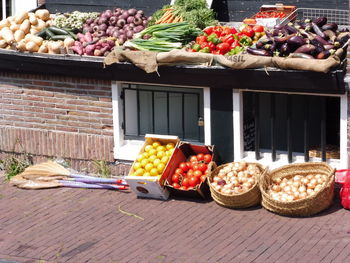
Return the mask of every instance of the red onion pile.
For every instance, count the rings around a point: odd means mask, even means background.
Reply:
[[[89,32],[95,37],[101,38],[106,37],[115,37],[120,45],[124,44],[125,41],[132,38],[134,34],[142,31],[146,26],[148,22],[148,18],[144,14],[143,10],[137,10],[134,8],[128,10],[124,10],[120,8],[117,8],[113,10],[107,10],[103,12],[95,19],[88,19],[83,26],[83,33]]]

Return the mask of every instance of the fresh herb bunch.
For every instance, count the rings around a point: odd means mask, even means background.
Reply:
[[[161,18],[169,8],[172,9],[172,13],[178,16],[183,18],[183,20],[188,22],[192,27],[197,28],[203,29],[206,27],[216,25],[219,23],[215,18],[215,14],[213,10],[208,8],[207,4],[205,0],[176,0],[173,6],[168,5],[164,6],[159,10],[155,12],[152,16],[152,20],[148,22],[148,26],[151,26],[155,24],[157,20]]]

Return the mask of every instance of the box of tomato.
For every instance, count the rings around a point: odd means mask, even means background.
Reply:
[[[169,192],[165,187],[165,182],[169,174],[170,164],[169,166],[170,160],[175,151],[176,148],[180,141],[178,136],[151,134],[145,134],[145,141],[138,155],[125,179],[132,190],[136,193],[138,197],[147,198],[167,200],[169,196]]]
[[[181,197],[198,198],[207,199],[210,195],[210,191],[206,180],[206,174],[211,168],[212,163],[217,161],[217,154],[215,154],[215,146],[196,145],[181,141],[175,150],[169,162],[168,176],[165,184],[171,195]]]
[[[281,22],[287,23],[284,21],[288,19],[288,23],[296,17],[290,15],[296,10],[296,6],[282,5],[284,4],[277,3],[279,4],[271,5],[263,5],[260,7],[260,11],[253,16],[243,21],[244,22],[251,24],[257,24],[262,25],[266,27],[275,27],[273,26],[283,23]]]

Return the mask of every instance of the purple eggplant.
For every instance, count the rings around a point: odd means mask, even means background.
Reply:
[[[286,43],[282,44],[282,45],[279,50],[280,50],[280,54],[283,56],[287,56],[289,55],[291,51],[288,44],[289,43]]]
[[[314,31],[316,34],[324,39],[326,38],[326,36],[316,23],[312,22],[311,25],[312,23],[312,27]]]
[[[336,35],[334,31],[330,30],[326,30],[322,32],[326,35],[327,38],[333,42],[335,41],[336,37]]]
[[[314,59],[314,57],[308,54],[300,53],[292,53],[287,57],[294,58],[299,58],[310,59]]]
[[[337,41],[341,44],[339,45],[342,46],[349,40],[350,36],[350,32],[344,32],[340,33],[337,37]]]
[[[253,55],[264,56],[272,56],[272,52],[270,51],[269,51],[262,49],[257,49],[249,47],[248,46],[247,51],[248,53]]]
[[[286,25],[279,24],[277,25],[276,26],[275,24],[274,29],[280,30],[286,27],[284,26]]]
[[[293,36],[287,40],[287,43],[292,46],[297,47],[301,46],[305,44],[305,40],[300,36]]]
[[[332,53],[328,50],[326,50],[321,52],[315,57],[318,59],[324,59],[328,58],[331,54]]]
[[[324,30],[331,30],[335,32],[336,32],[337,28],[338,30],[338,25],[335,23],[328,23],[326,24],[321,27],[323,31]]]
[[[258,41],[256,44],[256,48],[258,49],[262,49],[264,46],[263,42],[262,41]]]
[[[295,34],[299,31],[297,29],[291,26],[287,25],[286,27],[285,25],[285,28],[289,34]]]
[[[290,39],[296,35],[294,34],[285,36],[277,37],[272,38],[274,39],[274,43],[275,42],[278,44],[282,44],[289,40]]]
[[[310,40],[310,44],[314,45],[316,49],[315,49],[314,53],[318,54],[319,53],[325,50],[324,45],[322,44],[314,38]]]
[[[320,17],[313,19],[313,21],[311,21],[319,27],[321,27],[327,23],[327,18],[324,16],[320,16]]]
[[[316,47],[314,45],[310,44],[306,44],[301,46],[297,49],[296,49],[294,53],[298,53],[311,54],[315,51]]]
[[[323,46],[325,50],[335,49],[334,48],[335,46],[331,44],[327,44],[329,45],[325,45]]]
[[[323,38],[318,35],[317,35],[313,38],[323,45],[326,45],[331,44]]]

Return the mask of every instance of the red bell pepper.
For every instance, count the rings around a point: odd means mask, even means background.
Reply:
[[[204,49],[205,47],[209,47],[208,44],[210,43],[206,42],[202,42],[200,45],[200,49]]]
[[[196,39],[196,43],[201,44],[208,41],[207,38],[207,36],[203,35],[201,36],[197,36]]]
[[[264,32],[264,27],[261,25],[256,25],[254,26],[253,26],[252,30],[255,32]]]
[[[232,34],[228,34],[230,35],[227,35],[223,37],[222,36],[222,40],[221,38],[222,42],[227,43],[230,45],[235,41],[235,39],[233,35]]]
[[[223,27],[222,33],[221,36],[224,35],[229,35],[237,33],[237,30],[233,27]]]
[[[216,49],[216,45],[214,43],[210,42],[208,42],[208,46],[210,49],[210,51],[212,51]]]
[[[204,30],[203,28],[203,32],[204,32],[208,35],[212,34],[213,33],[214,27],[212,26],[208,27],[207,26]]]
[[[229,51],[230,51],[231,48],[229,44],[227,43],[221,43],[216,46],[216,50],[218,50],[220,54],[224,55],[225,54]]]
[[[245,27],[241,30],[241,34],[242,33],[249,37],[253,37],[255,33],[252,27],[251,26],[247,26]]]
[[[240,46],[240,42],[238,40],[234,40],[234,41],[231,45],[231,47],[232,49]]]

